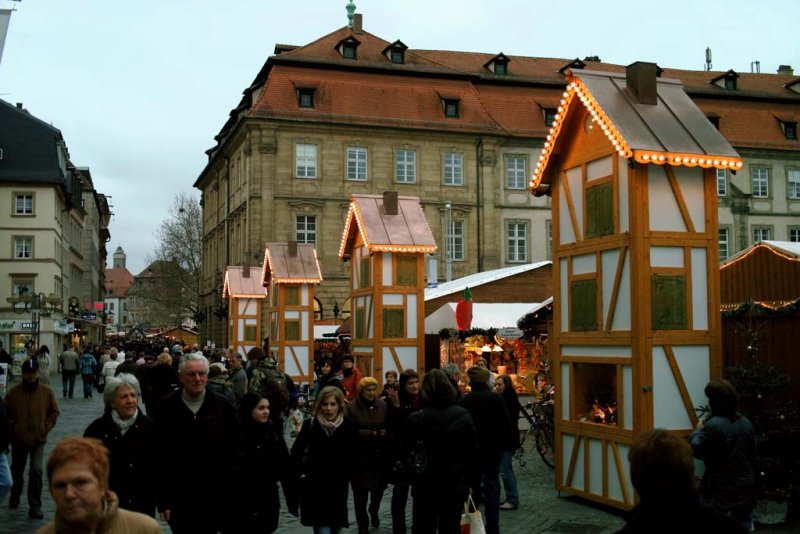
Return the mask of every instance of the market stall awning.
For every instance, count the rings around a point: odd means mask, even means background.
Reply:
[[[472,328],[481,328],[485,329],[492,328],[516,327],[518,319],[540,307],[540,303],[473,303],[473,311]],[[456,329],[455,312],[456,303],[447,303],[425,318],[425,334],[438,334],[443,328]]]

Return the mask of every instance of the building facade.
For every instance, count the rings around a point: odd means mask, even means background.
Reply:
[[[105,316],[108,333],[123,333],[132,326],[128,309],[127,293],[133,282],[133,276],[126,266],[126,255],[121,247],[117,247],[113,255],[113,267],[105,269],[105,287],[104,306]]]
[[[194,184],[203,194],[203,269],[199,304],[204,317],[199,338],[226,345],[226,327],[218,312],[225,266],[260,264],[266,242],[295,240],[316,245],[325,281],[317,293],[318,317],[331,318],[335,308],[349,315],[347,267],[336,256],[351,194],[378,194],[388,190],[419,198],[439,248],[433,270],[439,280],[551,258],[550,197],[534,198],[528,191],[529,181],[559,107],[567,68],[623,72],[624,66],[600,63],[596,58],[576,60],[410,49],[401,41],[388,42],[363,30],[359,14],[352,27],[343,27],[304,46],[277,45],[215,139],[207,165]],[[745,167],[735,175],[724,171],[719,180],[720,257],[724,258],[758,239],[800,239],[800,149],[795,128],[800,114],[800,81],[786,69],[780,74],[661,70],[661,76],[680,79],[691,97],[745,159]]]
[[[0,100],[0,202],[7,208],[0,211],[0,283],[0,339],[10,352],[20,351],[27,345],[46,345],[54,352],[59,352],[64,343],[102,340],[102,328],[96,317],[85,316],[82,311],[102,300],[103,282],[102,272],[110,213],[106,198],[94,190],[89,169],[75,167],[70,161],[66,144],[59,130],[33,116],[19,104],[15,106]]]

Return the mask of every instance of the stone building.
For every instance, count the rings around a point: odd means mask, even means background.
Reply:
[[[334,308],[349,315],[347,267],[336,257],[350,194],[379,194],[387,190],[419,198],[439,248],[432,272],[441,280],[550,258],[550,199],[530,196],[529,181],[563,96],[566,68],[623,72],[624,66],[601,63],[597,57],[581,60],[523,57],[502,54],[411,49],[400,40],[387,41],[364,30],[360,14],[351,23],[303,46],[277,45],[230,115],[208,152],[209,162],[194,184],[203,194],[203,267],[199,308],[205,317],[199,338],[226,345],[226,327],[219,315],[223,274],[227,265],[260,265],[265,243],[292,240],[316,245],[325,281],[316,294],[319,316],[331,319]],[[800,111],[800,80],[786,66],[780,74],[661,70],[664,77],[681,79],[688,93],[746,161],[739,174],[719,173],[721,258],[727,257],[758,239],[800,239],[800,149],[796,129]]]

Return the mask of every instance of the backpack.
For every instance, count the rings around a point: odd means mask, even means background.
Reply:
[[[259,393],[270,401],[271,407],[271,411],[275,411],[278,414],[283,415],[290,403],[290,396],[286,377],[281,371],[276,368],[270,368],[259,366],[253,370],[248,389]]]

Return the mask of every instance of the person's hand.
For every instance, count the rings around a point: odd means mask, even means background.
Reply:
[[[160,513],[160,518],[161,520],[169,522],[171,518],[171,511],[172,510],[168,509]]]
[[[699,419],[697,424],[696,427],[698,429],[703,427],[704,425],[704,419]]]
[[[399,401],[398,392],[396,389],[392,388],[388,388],[387,391],[387,396],[394,407],[399,407]]]

